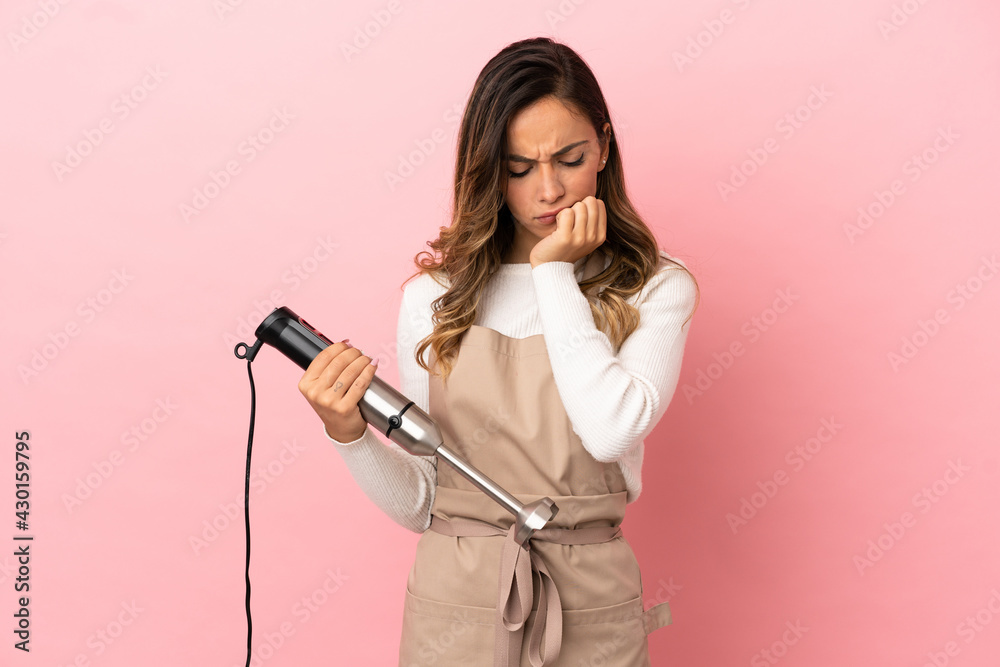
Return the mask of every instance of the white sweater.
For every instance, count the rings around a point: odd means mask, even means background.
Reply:
[[[529,263],[503,264],[484,289],[475,323],[516,339],[543,333],[557,389],[574,429],[586,450],[598,461],[619,463],[627,486],[627,502],[634,502],[640,494],[644,441],[665,411],[677,385],[689,324],[681,325],[695,307],[695,283],[685,271],[672,267],[661,258],[670,256],[661,250],[660,270],[629,302],[640,311],[640,325],[615,352],[606,334],[596,328],[587,300],[578,286],[587,257],[574,262],[546,262],[533,269]],[[423,532],[429,526],[436,485],[436,457],[414,457],[385,437],[385,444],[369,425],[362,437],[347,444],[331,438],[363,492],[392,519],[412,531]],[[417,364],[414,354],[417,343],[432,332],[431,302],[446,291],[428,274],[421,274],[405,286],[397,323],[397,349],[401,392],[429,414],[429,374]]]

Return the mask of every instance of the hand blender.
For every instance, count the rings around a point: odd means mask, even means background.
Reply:
[[[358,404],[359,409],[364,420],[412,455],[435,456],[449,464],[470,482],[515,516],[515,540],[521,546],[535,532],[556,516],[558,508],[552,500],[546,497],[528,504],[523,504],[445,445],[439,428],[430,416],[394,388],[375,375]],[[318,353],[333,343],[287,307],[280,307],[271,312],[254,332],[258,340],[252,347],[240,342],[235,351],[237,357],[252,360],[262,343],[271,344],[305,371]]]

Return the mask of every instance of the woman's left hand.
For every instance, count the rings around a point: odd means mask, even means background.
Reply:
[[[589,196],[570,207],[564,208],[557,214],[555,222],[556,229],[536,243],[530,254],[529,261],[533,268],[542,263],[553,261],[563,261],[572,263],[590,253],[603,244],[606,238],[606,211],[604,202],[593,196]]]

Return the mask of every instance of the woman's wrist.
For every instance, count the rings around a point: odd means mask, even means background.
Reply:
[[[367,424],[365,428],[358,436],[345,436],[346,439],[337,436],[343,434],[333,435],[330,432],[330,428],[326,425],[324,425],[324,432],[328,439],[338,444],[345,445],[353,444],[362,439],[368,431]]]

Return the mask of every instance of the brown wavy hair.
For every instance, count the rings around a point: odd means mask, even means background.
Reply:
[[[508,124],[518,112],[549,96],[559,100],[593,124],[603,151],[607,141],[611,143],[606,165],[598,174],[596,197],[604,201],[607,216],[606,239],[600,249],[612,257],[608,269],[580,283],[581,291],[587,296],[596,327],[606,333],[616,350],[639,325],[639,310],[626,302],[657,273],[661,257],[656,239],[633,206],[626,193],[623,168],[613,126],[609,138],[600,129],[612,121],[603,94],[592,71],[575,51],[544,36],[510,43],[488,62],[477,78],[463,115],[458,139],[452,220],[450,227],[441,227],[439,238],[426,244],[439,256],[421,250],[413,259],[419,270],[404,281],[426,272],[448,290],[432,303],[434,331],[419,342],[415,352],[416,362],[430,373],[436,372],[423,361],[424,351],[431,346],[445,381],[452,369],[463,334],[474,324],[482,291],[514,241],[514,222],[503,196],[508,176],[506,164]],[[685,323],[692,317],[700,299],[700,294]],[[674,268],[690,272],[673,260]]]

